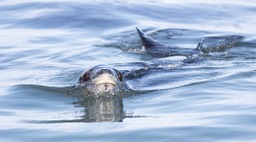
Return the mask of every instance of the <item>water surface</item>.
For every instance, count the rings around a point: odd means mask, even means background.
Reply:
[[[19,141],[148,141],[194,141],[198,142],[213,141],[256,141],[255,119],[256,115],[256,85],[256,37],[255,21],[256,4],[250,1],[154,1],[147,1],[139,2],[131,0],[126,2],[117,0],[107,1],[73,1],[63,0],[43,1],[23,0],[25,1],[1,0],[0,5],[1,18],[0,23],[0,110],[0,140],[8,142]],[[126,97],[113,96],[109,98],[79,98],[65,94],[52,88],[58,87],[63,88],[75,85],[81,73],[93,66],[100,64],[112,65],[121,70],[134,70],[142,68],[145,63],[154,65],[160,68],[128,82],[132,88],[143,92],[135,92],[132,96]],[[151,37],[164,44],[194,49],[201,38],[205,39],[204,48],[223,46],[231,48],[227,50],[213,53],[205,54],[199,62],[184,65],[180,65],[181,57],[173,57],[161,59],[156,59],[146,54],[139,40],[135,27],[139,27]]]

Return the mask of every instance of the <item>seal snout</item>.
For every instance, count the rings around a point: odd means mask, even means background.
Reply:
[[[92,81],[93,81],[95,85],[99,85],[103,84],[105,85],[107,84],[115,86],[117,85],[117,81],[113,75],[108,73],[103,73],[99,75],[93,77]]]
[[[88,89],[92,91],[93,92],[113,92],[120,89],[124,87],[123,74],[118,70],[110,66],[104,65],[99,65],[90,69],[83,73],[78,82],[78,83],[82,84],[87,85]]]

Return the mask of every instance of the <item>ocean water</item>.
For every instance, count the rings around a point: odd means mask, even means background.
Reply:
[[[216,0],[201,1],[175,0],[170,1],[164,0],[129,1],[115,0],[104,1],[53,0],[49,1],[41,0],[0,0],[0,11],[1,15],[0,24],[0,141],[11,142],[45,141],[49,142],[86,141],[111,142],[118,141],[199,142],[256,142],[256,35],[256,2],[247,0],[226,1]],[[87,97],[82,99],[65,93],[66,89],[76,84],[78,79],[82,72],[98,64],[105,64],[113,66],[120,70],[136,70],[142,68],[145,63],[159,67],[159,70],[153,70],[138,78],[127,82],[130,87],[138,91],[129,96],[115,96],[104,98]],[[208,49],[214,47],[216,52],[206,53],[198,62],[187,64],[179,64],[183,57],[154,58],[146,53],[140,42],[136,27],[140,28],[149,36],[163,44],[177,46],[181,48],[195,48],[201,39],[205,39],[204,48]],[[222,52],[218,47],[226,47]]]

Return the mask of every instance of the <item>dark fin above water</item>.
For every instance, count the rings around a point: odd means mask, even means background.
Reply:
[[[145,48],[153,48],[157,46],[161,46],[163,45],[159,43],[153,39],[147,36],[143,31],[136,27],[138,33],[140,37],[142,43]]]
[[[184,48],[180,48],[176,46],[170,46],[162,44],[147,36],[144,32],[137,28],[136,28],[140,37],[141,41],[147,52],[149,54],[153,57],[159,58],[173,56],[191,56],[195,54],[200,54],[202,51],[202,47],[204,40],[204,39],[201,40],[198,45],[194,50]]]

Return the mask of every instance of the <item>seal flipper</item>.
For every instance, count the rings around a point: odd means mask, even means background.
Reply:
[[[201,60],[200,59],[198,55],[202,54],[203,52],[204,54],[203,49],[204,38],[202,38],[200,42],[199,42],[197,46],[191,53],[186,56],[187,58],[188,59],[184,59],[183,62],[186,63],[193,63],[199,61],[197,60]]]
[[[201,51],[199,52],[203,52],[203,48],[204,38],[202,38],[200,42],[198,44],[196,48],[196,50]]]
[[[190,53],[191,54],[189,54],[185,57],[189,58],[193,58],[194,55],[198,55],[205,52],[202,50],[204,50],[203,47],[204,39],[203,37],[199,43],[198,43],[197,47],[193,49]]]
[[[146,49],[149,48],[153,48],[157,46],[161,46],[163,45],[159,43],[153,39],[149,37],[142,31],[138,28],[136,27],[138,33],[140,37],[141,41],[143,45]]]

